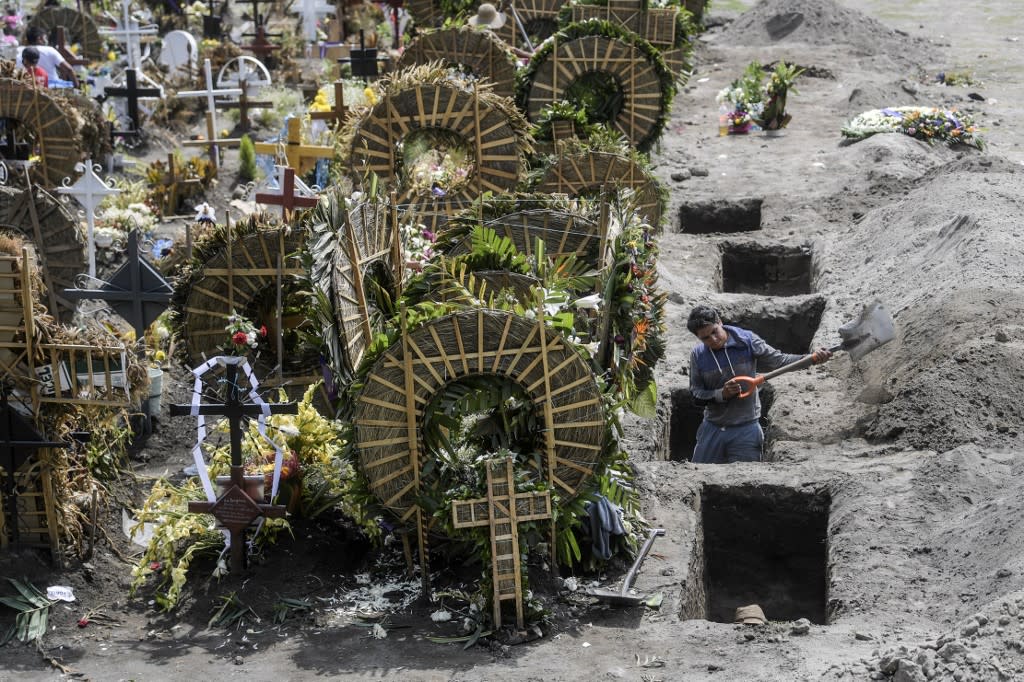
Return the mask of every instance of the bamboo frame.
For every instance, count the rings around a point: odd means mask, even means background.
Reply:
[[[470,27],[448,28],[421,34],[404,50],[397,64],[397,69],[438,61],[455,66],[463,66],[476,76],[488,79],[494,92],[505,97],[513,97],[515,93],[515,79],[516,65],[514,57],[507,46],[492,31],[483,31]]]
[[[401,518],[414,512],[417,492],[424,482],[419,473],[420,459],[429,455],[419,441],[419,433],[413,427],[421,424],[431,397],[449,383],[471,375],[502,375],[522,386],[543,420],[544,453],[538,475],[560,489],[567,499],[578,493],[592,474],[603,447],[604,429],[602,397],[589,364],[553,330],[507,312],[480,309],[455,313],[418,327],[380,356],[372,368],[355,402],[353,419],[357,452],[373,493]]]
[[[38,163],[32,164],[30,171],[34,180],[46,187],[58,187],[66,177],[77,177],[76,165],[81,157],[81,138],[60,105],[43,90],[27,82],[0,77],[0,118],[14,119],[32,130],[36,141],[42,149]]]

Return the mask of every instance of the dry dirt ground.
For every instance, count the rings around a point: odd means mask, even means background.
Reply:
[[[656,156],[657,174],[672,188],[672,222],[662,240],[662,285],[669,293],[670,352],[659,370],[660,418],[630,426],[630,449],[639,471],[648,520],[665,530],[635,583],[640,592],[663,595],[660,609],[616,609],[549,597],[555,624],[540,638],[518,646],[435,644],[424,637],[452,632],[428,617],[437,606],[416,600],[416,583],[402,583],[400,554],[392,550],[368,554],[337,525],[302,528],[246,575],[198,586],[175,616],[163,616],[126,597],[127,569],[101,543],[90,563],[56,572],[42,563],[30,574],[37,584],[71,584],[80,601],[57,608],[45,645],[48,654],[90,680],[171,679],[586,680],[754,680],[853,679],[1024,680],[1024,454],[1019,384],[1024,374],[1024,269],[1017,258],[1024,229],[1024,149],[1017,121],[1024,112],[1024,23],[1016,0],[884,2],[772,0],[716,6],[698,52],[695,75],[676,101],[669,133]],[[686,395],[689,336],[683,321],[691,305],[702,300],[718,305],[727,319],[760,330],[769,341],[793,352],[836,342],[838,327],[876,297],[894,313],[899,338],[855,365],[847,358],[775,381],[766,400],[769,463],[700,467],[685,462],[696,418]],[[783,137],[718,137],[715,95],[753,58],[814,67],[789,102],[794,119]],[[900,135],[882,135],[850,145],[841,145],[840,126],[860,110],[907,104],[954,106],[973,112],[986,131],[987,151],[930,146]],[[185,462],[191,431],[163,420],[143,457],[142,474],[176,473]],[[33,648],[11,644],[0,651],[0,679],[55,679],[62,676]],[[219,597],[235,590],[260,615],[234,630],[205,628]],[[351,621],[355,598],[392,604],[387,639],[374,639]],[[280,596],[316,599],[316,613],[273,625],[268,608]],[[762,628],[729,624],[734,605],[761,603],[771,623]],[[782,267],[801,281],[788,290],[767,279],[737,282],[731,262],[747,275]],[[965,89],[939,86],[936,73],[969,69],[980,82]],[[116,618],[118,624],[76,628],[77,619],[95,607]],[[359,583],[364,572],[376,586],[395,578],[386,595],[371,595]],[[24,556],[0,565],[0,574],[42,560]],[[554,590],[537,578],[538,592]]]

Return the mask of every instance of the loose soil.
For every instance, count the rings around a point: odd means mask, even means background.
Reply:
[[[808,680],[813,679],[1024,680],[1024,454],[1018,385],[1024,373],[1024,270],[1016,258],[1024,229],[1024,150],[1016,120],[1024,114],[1024,54],[1018,45],[1024,25],[1015,0],[967,3],[800,0],[770,0],[713,6],[690,83],[676,99],[670,129],[655,156],[656,173],[671,189],[670,217],[721,214],[733,203],[757,217],[744,231],[687,229],[701,221],[672,219],[662,238],[661,284],[669,294],[669,355],[657,370],[661,397],[658,419],[631,422],[628,436],[649,521],[664,529],[635,584],[639,593],[662,595],[660,607],[608,607],[571,594],[533,565],[533,588],[552,612],[546,626],[519,645],[436,643],[426,637],[454,635],[457,625],[430,619],[442,605],[419,597],[419,582],[405,577],[400,542],[372,550],[339,520],[324,520],[267,549],[243,575],[195,582],[178,611],[164,616],[142,598],[128,599],[129,567],[117,555],[137,552],[121,536],[120,506],[139,502],[132,485],[111,495],[107,523],[90,559],[58,568],[33,551],[0,557],[0,575],[27,576],[37,585],[70,585],[78,601],[56,606],[43,649],[79,677],[97,680],[194,678],[441,680]],[[775,380],[767,418],[770,445],[767,464],[692,466],[682,446],[689,347],[685,316],[697,301],[717,305],[725,318],[765,332],[769,343],[795,323],[814,347],[836,343],[838,327],[877,297],[894,313],[899,338],[856,364],[841,354],[828,364]],[[794,119],[781,137],[718,136],[715,97],[753,59],[794,63],[809,68],[789,102]],[[956,107],[974,114],[985,129],[986,151],[926,144],[897,134],[844,145],[837,131],[860,110],[908,104]],[[806,293],[724,293],[722,253],[744,254],[809,252]],[[187,372],[178,369],[155,432],[134,462],[139,479],[181,475],[194,437],[191,424],[168,418],[166,404],[185,400]],[[11,643],[3,649],[0,681],[62,678],[35,647]],[[212,613],[232,591],[253,610],[237,628],[207,628]],[[731,600],[757,601],[771,622],[762,627],[727,624]],[[470,585],[479,573],[435,565],[434,587]],[[310,600],[314,608],[274,624],[271,607],[282,597]],[[980,81],[967,88],[936,84],[938,72],[967,70]],[[355,616],[369,612],[389,630],[380,640]],[[824,576],[823,591],[797,589],[813,575]],[[91,611],[109,616],[79,629],[77,621]],[[615,565],[605,577],[615,581],[625,567]]]

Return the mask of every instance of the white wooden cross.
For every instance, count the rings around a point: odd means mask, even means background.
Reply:
[[[302,18],[306,43],[313,43],[317,41],[316,32],[317,17],[333,15],[337,9],[332,5],[328,4],[322,0],[301,0],[301,2],[295,10]]]
[[[94,232],[95,226],[95,211],[106,196],[119,193],[121,190],[109,185],[95,173],[95,169],[101,168],[90,159],[83,162],[76,163],[75,169],[83,173],[74,184],[68,185],[66,177],[64,186],[57,188],[58,193],[72,195],[85,210],[88,228],[87,235],[88,273],[90,277],[95,277],[96,273]]]
[[[141,36],[156,35],[159,28],[155,25],[140,26],[139,22],[130,16],[130,0],[122,0],[122,19],[117,29],[100,29],[101,35],[113,38],[127,47],[128,68],[138,69],[141,58]]]
[[[265,65],[257,58],[246,55],[241,55],[230,60],[223,66],[218,74],[216,84],[220,88],[232,87],[243,88],[246,92],[247,97],[256,97],[260,87],[272,85],[271,75]],[[233,66],[238,73],[230,74]]]
[[[238,88],[217,89],[214,85],[210,59],[208,58],[203,61],[206,86],[206,90],[190,91],[183,91],[178,93],[178,97],[207,97],[207,130],[210,147],[210,156],[215,167],[219,167],[219,155],[215,141],[217,135],[216,106],[216,96],[239,96],[243,91]]]

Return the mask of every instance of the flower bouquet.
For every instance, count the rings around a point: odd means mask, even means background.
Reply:
[[[228,323],[225,329],[230,334],[230,339],[225,348],[225,355],[245,355],[251,350],[258,350],[261,343],[265,342],[268,335],[266,326],[257,327],[243,316],[233,311],[228,318]]]
[[[720,134],[746,134],[752,129],[760,115],[762,107],[761,83],[763,72],[760,63],[753,61],[746,69],[742,77],[733,81],[730,85],[719,92],[716,99],[720,106]]]
[[[769,77],[762,90],[763,102],[758,123],[763,130],[768,131],[780,130],[785,127],[791,119],[791,115],[785,112],[787,94],[797,92],[793,84],[796,78],[803,73],[804,69],[794,66],[789,66],[784,62],[780,61]]]
[[[868,111],[858,115],[842,128],[841,132],[844,137],[854,140],[860,140],[875,134],[899,132],[927,142],[943,141],[951,144],[963,144],[983,149],[983,141],[976,136],[978,128],[971,115],[953,110],[930,107],[895,107]]]

